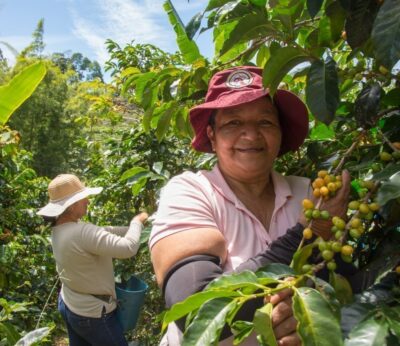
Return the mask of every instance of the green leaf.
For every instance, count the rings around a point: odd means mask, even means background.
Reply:
[[[26,346],[31,345],[44,339],[50,332],[50,328],[48,327],[42,327],[44,328],[39,328],[29,332],[14,345],[17,346]]]
[[[239,296],[239,292],[224,290],[219,290],[217,291],[203,291],[192,295],[187,298],[183,301],[175,304],[165,313],[163,318],[162,331],[166,328],[168,324],[185,316],[189,313],[196,310],[208,301],[214,299],[221,297],[234,297]]]
[[[400,163],[395,163],[393,164],[389,164],[380,171],[374,174],[373,176],[373,180],[386,180],[390,178],[393,175],[400,171]]]
[[[396,88],[391,90],[381,99],[382,103],[387,106],[393,106],[397,107],[400,106],[400,88]]]
[[[284,264],[278,263],[271,263],[259,269],[256,274],[261,276],[260,277],[266,276],[269,278],[280,278],[286,276],[293,275],[295,274],[294,270],[290,267]]]
[[[352,0],[350,8],[345,25],[345,29],[347,36],[347,41],[353,50],[354,48],[360,47],[369,39],[375,18],[377,14],[379,7],[377,0]]]
[[[296,288],[293,298],[293,309],[294,315],[298,322],[297,332],[302,340],[304,346],[339,346],[343,345],[339,320],[336,317],[329,304],[317,290],[305,287]]]
[[[183,335],[182,346],[199,346],[212,345],[219,339],[219,335],[225,323],[227,316],[236,306],[238,302],[229,298],[217,298],[207,302],[200,308],[198,313]]]
[[[311,256],[314,246],[313,244],[309,244],[305,246],[304,246],[299,250],[294,253],[292,261],[291,266],[297,274],[301,274],[302,272],[302,267],[306,264],[309,257]]]
[[[272,314],[273,306],[270,302],[261,308],[257,309],[254,315],[253,322],[255,331],[259,334],[265,343],[269,346],[276,346],[278,345],[275,337],[272,325]]]
[[[251,3],[256,6],[260,7],[265,8],[267,0],[250,0]]]
[[[272,25],[268,22],[266,14],[264,11],[260,12],[255,13],[250,13],[244,16],[237,21],[234,28],[230,32],[228,37],[225,41],[218,55],[223,55],[235,45],[242,42],[247,42],[253,39],[269,36],[272,37],[277,36],[276,31]]]
[[[207,290],[225,289],[226,290],[235,290],[239,288],[245,287],[253,290],[253,291],[264,287],[258,283],[258,278],[253,272],[249,271],[244,271],[240,273],[236,273],[228,275],[225,274],[214,280],[207,286]]]
[[[334,139],[335,137],[335,130],[328,126],[323,123],[318,123],[312,129],[310,135],[310,139],[315,140],[323,140]]]
[[[234,335],[234,338],[233,345],[238,345],[246,338],[251,334],[254,329],[254,326],[252,322],[244,321],[242,321],[238,320],[240,321],[236,321],[231,325],[231,329]]]
[[[122,181],[133,178],[139,174],[142,173],[147,172],[145,173],[149,172],[149,170],[139,166],[135,166],[137,167],[133,167],[123,173],[120,179],[120,181]]]
[[[347,279],[342,276],[341,275],[334,272],[330,271],[329,276],[329,280],[336,293],[336,296],[342,305],[349,304],[353,301],[353,294],[351,286]]]
[[[319,120],[328,125],[333,119],[340,100],[337,74],[335,61],[331,58],[329,56],[325,62],[318,60],[314,61],[311,66],[307,76],[306,95],[306,102],[314,116]]]
[[[390,179],[386,182],[382,183],[382,184],[378,191],[378,203],[382,206],[386,204],[389,200],[395,199],[400,197],[400,172],[397,172],[397,173],[390,177]]]
[[[374,50],[377,60],[389,69],[391,69],[400,59],[400,2],[397,0],[387,0],[383,2],[375,21],[371,36],[374,48]]]
[[[6,123],[10,117],[21,105],[35,90],[46,74],[46,68],[43,62],[37,62],[25,68],[15,76],[12,79],[9,83],[0,87],[0,125]]]
[[[163,105],[163,111],[159,118],[157,123],[156,134],[158,141],[162,140],[166,134],[169,128],[170,123],[173,116],[177,109],[176,104],[175,102],[171,102]]]
[[[186,26],[185,29],[185,31],[189,39],[192,40],[199,28],[204,15],[204,12],[200,12],[196,14],[195,14]]]
[[[388,325],[382,321],[375,320],[374,318],[370,318],[358,324],[349,334],[349,338],[345,340],[345,346],[379,346],[386,345],[385,339],[388,333]]]
[[[378,114],[380,101],[382,93],[382,87],[377,83],[370,85],[366,85],[362,90],[357,97],[354,108],[354,116],[357,122],[358,126],[360,126],[367,129],[375,126],[378,119],[379,119]]]
[[[346,18],[346,13],[342,6],[341,6],[339,2],[335,1],[327,6],[326,11],[326,15],[329,17],[330,21],[331,34],[332,40],[335,42],[342,38],[341,37],[344,25]]]
[[[0,334],[6,335],[7,340],[8,340],[11,345],[15,345],[16,342],[20,339],[20,335],[17,331],[15,327],[11,324],[7,322],[0,322]]]
[[[170,22],[173,27],[177,37],[177,43],[180,51],[184,60],[186,64],[191,64],[202,57],[199,51],[198,47],[194,41],[190,40],[186,33],[185,28],[171,1],[170,0],[166,0],[163,5],[164,9],[167,13]]]
[[[311,18],[314,18],[316,14],[320,11],[323,1],[324,0],[307,0],[307,9],[309,13]]]
[[[314,58],[308,54],[300,48],[289,46],[291,47],[287,47],[279,48],[271,55],[264,68],[263,75],[263,82],[264,86],[269,88],[271,95],[273,95],[277,89],[279,84],[283,78],[290,70],[296,66],[301,63],[312,61]]]

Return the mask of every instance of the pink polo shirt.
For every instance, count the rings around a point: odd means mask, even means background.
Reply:
[[[166,186],[162,189],[158,209],[154,219],[153,226],[150,237],[150,247],[163,238],[176,233],[196,228],[214,228],[219,230],[226,240],[228,252],[227,261],[223,271],[234,269],[249,258],[266,249],[269,243],[285,233],[287,229],[293,227],[299,218],[302,207],[301,201],[311,193],[309,179],[295,176],[283,176],[273,170],[272,175],[275,193],[275,205],[268,233],[261,223],[243,204],[235,195],[226,182],[216,164],[212,171],[185,172],[171,179]]]

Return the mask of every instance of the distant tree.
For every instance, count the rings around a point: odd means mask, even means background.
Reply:
[[[35,30],[32,35],[33,39],[32,43],[21,52],[21,56],[28,57],[42,57],[45,46],[43,38],[44,32],[44,19],[40,19]]]

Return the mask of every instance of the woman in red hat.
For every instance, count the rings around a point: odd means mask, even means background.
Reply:
[[[116,313],[117,303],[112,258],[129,258],[136,254],[140,244],[140,237],[143,226],[148,217],[147,213],[141,213],[133,218],[129,227],[101,227],[88,223],[80,222],[81,218],[86,215],[89,196],[99,194],[103,189],[99,187],[91,188],[84,185],[77,176],[70,174],[60,174],[49,183],[48,190],[50,200],[48,204],[39,210],[38,214],[52,222],[52,247],[57,267],[57,271],[62,283],[59,299],[59,310],[67,326],[70,346],[129,346],[124,336],[122,327],[117,319]]]
[[[170,180],[161,193],[158,210],[154,220],[150,240],[152,259],[158,283],[163,289],[167,307],[202,289],[212,279],[224,272],[245,269],[254,269],[254,262],[246,261],[268,250],[276,239],[285,235],[287,241],[275,251],[269,252],[268,260],[288,264],[301,239],[304,221],[301,217],[301,201],[311,194],[309,179],[282,175],[273,170],[274,161],[277,157],[300,147],[308,133],[308,113],[305,105],[296,95],[284,90],[278,90],[272,98],[262,84],[262,68],[246,66],[228,69],[217,73],[212,77],[204,103],[191,109],[189,118],[196,134],[191,144],[195,150],[215,154],[218,160],[212,171],[186,172]],[[291,313],[289,297],[280,296],[273,299],[277,304],[273,318],[276,336],[281,345],[297,345],[299,340],[295,332],[297,323]],[[344,187],[330,204],[324,207],[336,215],[344,215],[349,186],[349,177],[344,173],[343,182]],[[167,333],[161,345],[179,345],[181,333],[179,326],[171,323]],[[315,222],[315,231],[323,235],[331,229],[328,222]],[[243,345],[258,345],[256,338],[249,338]],[[226,338],[219,345],[232,345],[232,338]]]

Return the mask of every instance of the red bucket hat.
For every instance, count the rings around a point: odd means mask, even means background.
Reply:
[[[218,72],[210,80],[205,102],[192,108],[189,113],[190,117],[190,121],[195,132],[195,136],[192,141],[192,146],[196,151],[211,153],[212,149],[211,144],[206,131],[212,111],[216,109],[227,108],[254,101],[269,94],[269,89],[264,89],[262,81],[262,75],[263,69],[251,66],[241,66],[232,68]],[[279,118],[282,134],[282,141],[279,155],[282,155],[289,151],[298,149],[302,144],[308,133],[308,112],[304,103],[294,94],[285,90],[277,90],[273,98],[274,105],[278,108]]]

